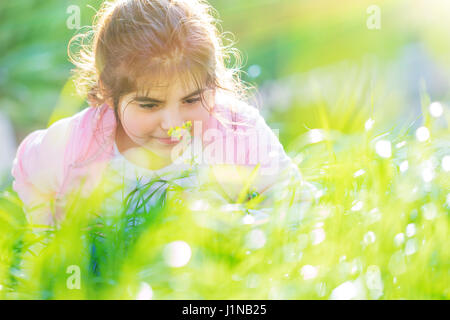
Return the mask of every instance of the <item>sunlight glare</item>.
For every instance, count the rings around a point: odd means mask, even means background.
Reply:
[[[311,265],[306,265],[302,267],[301,272],[302,275],[304,280],[313,279],[318,275],[318,271],[317,268]]]
[[[376,142],[375,148],[378,155],[383,158],[390,158],[392,154],[391,146],[391,142],[386,140],[381,140]]]
[[[431,115],[436,118],[440,117],[443,113],[443,107],[441,103],[439,102],[434,102],[430,104],[429,109]]]
[[[427,141],[430,137],[430,133],[428,128],[423,126],[421,127],[419,127],[416,131],[416,137],[418,141],[423,142]]]
[[[153,292],[151,287],[148,283],[144,282],[143,281],[140,285],[139,291],[137,295],[136,300],[151,300],[153,296]]]
[[[189,261],[191,257],[191,248],[186,242],[182,241],[175,241],[166,245],[163,252],[164,259],[167,264],[171,267],[182,267],[186,265]]]

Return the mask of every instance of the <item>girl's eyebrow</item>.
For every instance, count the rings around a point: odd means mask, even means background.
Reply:
[[[139,102],[149,102],[160,103],[164,103],[164,101],[161,101],[150,97],[144,96],[139,96],[137,97],[136,97],[132,100]],[[199,89],[189,94],[181,99],[181,100],[185,100],[189,98],[197,95],[206,89]]]

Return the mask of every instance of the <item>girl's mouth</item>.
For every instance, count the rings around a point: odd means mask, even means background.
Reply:
[[[155,139],[159,142],[164,145],[175,145],[181,141],[183,137],[178,138],[180,139],[174,138],[170,138],[172,137],[166,138],[159,138],[155,137]]]

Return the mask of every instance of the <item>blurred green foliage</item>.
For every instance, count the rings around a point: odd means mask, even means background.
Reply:
[[[267,0],[261,1],[214,0],[210,3],[217,9],[224,30],[234,34],[228,37],[237,41],[237,46],[244,54],[244,72],[252,65],[260,66],[261,73],[255,79],[244,74],[243,79],[259,85],[269,80],[278,79],[345,60],[361,61],[363,57],[374,55],[382,61],[396,58],[405,44],[419,41],[426,44],[432,56],[448,70],[450,66],[445,58],[448,51],[447,41],[437,42],[436,39],[449,39],[448,23],[440,17],[449,9],[440,10],[439,4],[428,5],[426,14],[433,16],[437,23],[429,25],[427,20],[417,15],[418,9],[404,1],[377,1],[381,9],[382,26],[380,30],[370,30],[365,26],[368,16],[366,9],[373,2],[347,0],[337,3],[331,0],[313,1]],[[69,29],[66,22],[71,14],[66,11],[70,5],[78,5],[81,11],[81,27],[90,26],[93,16],[102,1],[56,1],[18,0],[11,2],[5,1],[0,4],[0,108],[10,115],[16,127],[19,140],[32,131],[46,126],[53,110],[65,106],[70,114],[86,106],[84,99],[76,96],[68,81],[72,67],[67,58],[67,44],[71,37],[79,31]]]
[[[76,196],[65,205],[66,219],[57,229],[44,230],[27,223],[18,198],[11,190],[5,190],[0,198],[1,259],[0,264],[0,296],[5,299],[334,299],[449,299],[450,253],[447,246],[450,223],[448,132],[435,128],[432,119],[429,124],[433,136],[425,141],[418,141],[408,133],[375,135],[372,128],[359,135],[344,135],[331,131],[322,136],[309,133],[299,137],[291,149],[298,154],[295,158],[305,178],[316,186],[312,200],[289,205],[281,192],[271,208],[259,208],[243,203],[230,205],[197,190],[186,190],[167,183],[165,191],[151,204],[147,184],[129,194],[121,206],[109,207],[103,205],[109,192],[102,185],[87,199],[81,200]],[[73,266],[79,269],[79,287],[73,288]]]

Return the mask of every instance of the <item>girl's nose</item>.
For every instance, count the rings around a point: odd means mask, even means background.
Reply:
[[[180,126],[183,124],[183,120],[181,117],[180,110],[176,107],[166,107],[164,111],[163,112],[160,127],[161,125],[161,129],[167,132],[170,128],[178,126]]]

